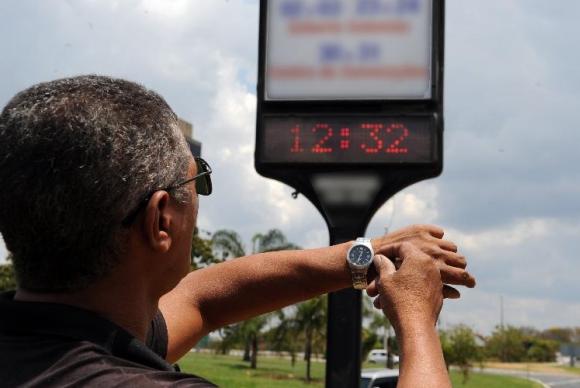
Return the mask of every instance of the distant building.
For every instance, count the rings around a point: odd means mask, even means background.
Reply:
[[[180,129],[186,138],[188,144],[192,154],[195,156],[201,156],[201,150],[202,146],[201,142],[193,139],[193,125],[190,123],[178,117],[178,124]]]

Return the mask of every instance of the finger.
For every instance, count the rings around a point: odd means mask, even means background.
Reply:
[[[388,258],[381,254],[378,254],[374,256],[374,265],[376,269],[379,276],[391,275],[396,272],[396,269],[394,264]]]
[[[440,240],[437,241],[437,242],[441,249],[448,251],[455,252],[459,251],[458,250],[458,248],[456,244],[451,241],[442,239]]]
[[[442,282],[447,284],[462,285],[471,288],[475,287],[476,281],[474,277],[466,271],[462,269],[447,265],[441,262],[438,262],[439,264]]]
[[[439,239],[441,239],[444,235],[444,230],[441,228],[437,226],[433,225],[426,225],[422,226],[425,228],[430,235]]]
[[[465,256],[454,252],[446,251],[440,251],[439,253],[434,255],[434,257],[448,265],[462,269],[466,269],[467,263]]]
[[[382,305],[380,299],[380,297],[378,297],[373,300],[373,306],[378,309],[382,310]]]
[[[456,299],[460,298],[460,292],[456,289],[448,285],[443,285],[443,297],[449,299]]]
[[[394,258],[395,263],[394,265],[396,271],[403,265],[407,258],[413,257],[418,258],[428,259],[432,260],[431,257],[420,250],[413,244],[408,242],[403,242],[401,243],[396,243],[381,247],[380,253],[384,254],[388,257]],[[375,262],[375,267],[379,273],[378,265]],[[391,261],[387,259],[386,261]]]
[[[374,297],[378,295],[378,290],[376,282],[376,278],[375,280],[371,281],[369,285],[367,286],[366,291],[368,296],[370,297]]]

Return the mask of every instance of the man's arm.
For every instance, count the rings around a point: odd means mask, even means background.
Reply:
[[[450,290],[442,282],[439,268],[433,259],[410,244],[405,243],[394,245],[385,249],[385,254],[391,257],[399,257],[403,262],[397,271],[395,265],[383,255],[375,256],[375,266],[379,272],[377,278],[372,282],[367,291],[370,296],[380,295],[374,301],[375,306],[382,309],[394,327],[399,343],[401,353],[399,382],[397,387],[451,387],[436,327],[436,322],[442,306],[444,296]]]
[[[351,277],[345,257],[351,242],[330,247],[310,250],[270,252],[235,259],[190,273],[169,293],[160,300],[160,308],[167,323],[169,338],[167,360],[173,362],[187,352],[205,335],[218,328],[326,293],[352,286]],[[458,250],[453,243],[442,239],[443,233],[440,228],[429,226],[414,226],[373,240],[374,249],[379,252],[390,244],[408,240],[430,256],[437,257],[448,283],[473,286],[475,281],[465,270],[465,259],[454,251]]]

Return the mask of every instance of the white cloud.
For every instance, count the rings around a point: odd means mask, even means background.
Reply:
[[[526,243],[531,240],[536,240],[540,238],[546,238],[551,228],[557,227],[559,223],[555,220],[543,219],[529,219],[522,220],[504,227],[470,233],[467,233],[454,230],[447,230],[447,236],[452,238],[463,248],[472,251],[489,251],[504,247],[508,247],[519,246]]]
[[[391,230],[407,225],[414,224],[434,224],[438,222],[440,204],[439,203],[439,190],[437,185],[432,181],[428,181],[419,183],[405,189],[386,202],[377,212],[371,221],[368,228],[368,234],[373,235],[378,235],[384,233],[386,229]]]
[[[143,0],[141,3],[142,8],[165,24],[172,23],[179,21],[187,22],[191,13],[189,11],[194,3],[189,0]]]

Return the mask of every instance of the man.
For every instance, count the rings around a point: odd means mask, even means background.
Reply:
[[[176,116],[160,96],[131,82],[99,76],[82,76],[36,85],[16,95],[0,114],[0,231],[12,255],[19,290],[1,297],[0,309],[0,385],[21,386],[97,385],[102,386],[213,386],[204,379],[175,371],[172,365],[209,332],[223,326],[325,293],[353,285],[345,256],[352,242],[314,250],[272,252],[241,258],[190,273],[191,240],[198,209],[198,194],[211,194],[210,167],[201,159],[193,159],[177,126]],[[443,230],[430,226],[416,226],[371,240],[374,251],[402,261],[399,271],[382,255],[375,259],[379,274],[367,290],[392,321],[401,339],[403,355],[402,382],[414,383],[418,373],[448,384],[434,326],[444,297],[459,297],[458,291],[442,283],[474,286],[475,281],[465,270],[466,263],[454,244],[443,239]],[[418,361],[416,345],[426,354]],[[428,369],[419,367],[428,360]]]

